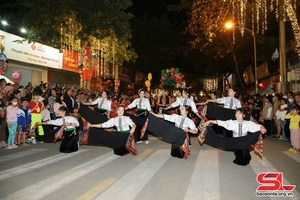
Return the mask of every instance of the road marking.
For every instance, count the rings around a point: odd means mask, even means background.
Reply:
[[[36,161],[16,167],[5,170],[0,171],[0,181],[10,178],[17,175],[22,174],[29,171],[40,168],[53,163],[69,158],[77,155],[86,151],[89,151],[86,149],[72,153],[68,154],[60,154]]]
[[[31,155],[33,154],[42,152],[47,150],[49,149],[32,149],[30,150],[24,151],[16,153],[3,156],[0,157],[0,162],[4,162],[16,159],[23,158],[26,156]]]
[[[251,166],[253,170],[256,174],[257,175],[262,172],[278,172],[278,170],[264,157],[261,159],[253,153],[252,154],[252,159],[250,163],[250,167]],[[292,192],[294,193],[294,197],[286,197],[283,199],[297,199],[300,195],[300,193],[295,190]],[[286,185],[293,185],[284,177],[284,173],[283,175],[283,184]],[[271,200],[278,200],[278,197],[270,197]],[[259,186],[259,184],[256,185]],[[254,192],[256,192],[255,190]]]
[[[199,199],[201,196],[201,199],[212,199],[216,200],[220,199],[220,187],[215,186],[220,182],[219,177],[219,155],[217,150],[200,150],[190,182],[187,188],[187,191],[185,195],[185,200],[195,199]]]
[[[115,178],[108,178],[106,179],[96,186],[78,198],[76,199],[79,200],[90,200],[94,198],[98,195],[103,191],[105,190],[114,183],[115,183],[117,179]]]
[[[170,157],[170,150],[156,150],[151,156],[147,158],[123,177],[120,179],[103,193],[95,199],[97,200],[104,199],[115,199],[130,200],[134,199],[143,188],[161,167]]]
[[[284,155],[285,154],[297,162],[300,163],[300,156],[296,154],[294,154],[288,151],[283,151]]]
[[[45,197],[55,191],[59,189],[84,176],[87,174],[92,172],[119,158],[111,152],[84,163],[73,168],[68,169],[65,171],[54,176],[48,178],[40,182],[18,191],[8,196],[4,199],[41,199]]]
[[[149,149],[145,150],[145,151],[134,158],[135,161],[140,161],[144,159],[153,152],[153,149]]]

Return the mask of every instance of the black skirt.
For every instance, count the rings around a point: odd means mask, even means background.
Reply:
[[[63,139],[62,140],[60,146],[59,151],[63,153],[69,153],[78,151],[79,147],[78,136],[75,130],[71,130],[73,131],[64,131]]]

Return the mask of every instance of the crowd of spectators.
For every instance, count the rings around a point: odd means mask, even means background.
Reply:
[[[42,121],[45,121],[57,118],[58,108],[61,106],[66,106],[69,112],[78,118],[78,107],[80,102],[90,102],[96,100],[102,91],[92,91],[85,89],[79,89],[73,86],[57,84],[50,87],[45,83],[41,82],[39,86],[33,87],[31,83],[25,86],[21,86],[17,84],[9,84],[4,79],[0,79],[0,120],[1,124],[0,131],[0,146],[6,146],[8,132],[7,129],[6,109],[10,104],[13,98],[17,98],[17,107],[21,108],[21,103],[25,100],[31,103],[34,92],[39,94],[39,101],[43,104],[42,109],[48,111],[42,113]],[[240,95],[236,97],[240,102],[245,111],[251,115],[251,120],[264,125],[267,130],[267,135],[287,141],[290,141],[290,136],[289,119],[286,119],[286,115],[290,113],[292,108],[297,107],[299,111],[300,103],[300,92],[288,92],[283,94],[272,91],[268,94]],[[175,91],[171,94],[167,95],[166,90],[162,90],[157,94],[152,94],[148,92],[144,95],[150,100],[152,111],[160,113],[172,103],[176,101],[181,95],[180,91]],[[107,97],[112,101],[112,106],[109,118],[117,116],[116,109],[121,104],[127,107],[138,95],[129,96],[124,93],[113,93]],[[198,112],[206,116],[206,103],[208,99],[216,99],[227,95],[214,92],[208,92],[201,95],[192,94],[190,97],[197,105]],[[16,139],[14,144],[18,145],[25,144],[24,141]],[[169,114],[176,113],[177,109],[171,109],[167,111]],[[81,130],[84,131],[84,124],[82,124]],[[127,112],[135,112],[133,109]]]

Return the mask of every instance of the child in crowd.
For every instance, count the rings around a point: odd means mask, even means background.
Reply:
[[[285,116],[286,119],[290,119],[290,126],[289,126],[291,134],[291,143],[293,147],[288,150],[293,153],[299,153],[300,149],[300,126],[299,128],[300,122],[299,107],[295,106],[291,109],[290,113]]]
[[[6,120],[8,128],[9,134],[8,140],[8,144],[7,149],[13,149],[19,147],[15,144],[14,144],[17,128],[18,125],[17,120],[18,106],[17,108],[18,101],[17,97],[12,97],[9,103],[11,104],[7,107],[6,114]]]
[[[34,91],[36,92],[33,92],[33,100],[29,103],[29,107],[32,114],[32,120],[30,129],[33,130],[35,129],[36,125],[36,123],[42,122],[42,119],[41,112],[44,108],[43,103],[42,104],[39,100],[40,98],[40,94],[38,91]],[[41,138],[44,134],[43,128],[42,126],[38,126],[38,136],[41,136]],[[36,144],[36,141],[34,136],[32,136],[32,143],[35,144]]]
[[[48,102],[44,101],[44,108],[41,112],[42,120],[42,122],[45,122],[51,120],[51,117],[49,109],[50,109],[50,106]]]
[[[31,123],[31,112],[28,105],[29,103],[27,99],[23,97],[21,99],[21,106],[18,110],[18,144],[23,146],[27,146],[27,144],[25,142],[25,138]]]

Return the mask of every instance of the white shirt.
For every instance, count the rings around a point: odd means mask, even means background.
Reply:
[[[284,121],[285,120],[285,116],[287,112],[287,104],[282,104],[284,105],[280,105],[280,109],[283,109],[283,111],[279,111],[279,109],[277,110],[275,114],[277,118],[278,119]]]
[[[163,117],[164,115],[164,120],[169,121],[175,123],[175,126],[184,130],[190,128],[188,129],[194,130],[198,130],[195,125],[195,124],[191,119],[187,117],[183,118],[183,116],[176,114],[168,115],[164,114]],[[182,123],[182,127],[180,127],[181,123]],[[183,120],[183,124],[182,121],[182,119]]]
[[[101,124],[102,128],[106,128],[115,127],[117,128],[117,131],[126,131],[130,130],[130,127],[133,127],[134,123],[131,119],[130,117],[126,116],[123,116],[119,117],[112,118],[109,120]],[[121,118],[121,126],[120,128],[119,119]]]
[[[65,116],[64,118],[60,118],[53,120],[47,121],[47,124],[59,126],[62,126],[64,123],[65,122],[77,124],[76,125],[77,128],[79,126],[79,122],[72,116]],[[67,126],[66,125],[65,130],[71,128],[73,128],[73,126]]]
[[[149,101],[150,100],[146,98],[138,98],[134,100],[131,104],[127,106],[130,110],[131,109],[135,107],[138,109],[144,109],[149,111],[151,110],[151,106]],[[140,99],[141,99],[141,107],[140,104]]]
[[[100,108],[104,109],[108,111],[111,111],[111,101],[106,98],[98,98],[94,101],[90,103],[93,105],[94,105],[98,104],[98,108]],[[102,101],[102,99],[103,100],[103,104]],[[101,104],[102,103],[102,106]]]
[[[181,97],[178,99],[173,103],[171,105],[172,108],[179,106],[181,107],[185,105],[190,106],[191,106],[191,108],[194,113],[198,113],[198,111],[195,104],[193,100],[189,98],[186,99],[182,97]]]
[[[217,124],[233,132],[233,137],[239,137],[239,125],[240,123],[236,120],[229,120],[223,121],[221,120],[217,120]],[[261,125],[255,123],[250,121],[245,121],[245,119],[242,123],[242,135],[240,136],[245,136],[249,133],[247,132],[255,132],[260,131]]]
[[[227,97],[221,97],[223,98],[218,98],[216,102],[219,104],[224,104],[224,108],[236,110],[237,108],[241,108],[242,106],[239,100],[235,98]],[[233,102],[232,104],[232,108],[230,108],[231,100],[231,98]]]

